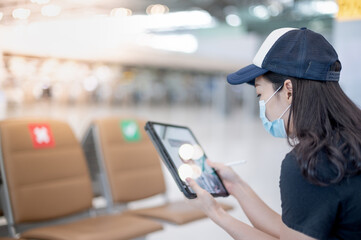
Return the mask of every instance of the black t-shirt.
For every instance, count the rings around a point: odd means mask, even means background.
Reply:
[[[282,163],[280,180],[280,184],[282,207],[282,221],[290,228],[317,239],[343,239],[352,240],[361,239],[361,174],[356,176],[346,177],[339,183],[326,186],[318,186],[309,182],[302,174],[294,153],[290,152],[285,158]],[[326,155],[321,155],[321,166],[326,174],[325,178],[329,177],[332,178],[332,170],[330,170]]]

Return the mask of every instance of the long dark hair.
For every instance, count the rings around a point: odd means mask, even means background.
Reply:
[[[361,111],[345,94],[342,90],[338,82],[322,81],[318,81],[303,79],[281,75],[273,72],[269,72],[264,75],[272,84],[275,90],[282,86],[286,79],[290,79],[292,83],[292,102],[289,114],[289,118],[287,126],[288,142],[294,149],[302,174],[312,183],[319,185],[327,185],[340,182],[344,177],[355,175],[361,173]],[[333,173],[331,178],[323,178],[322,173],[325,169],[320,169],[321,164],[321,154],[326,154],[328,170]],[[340,71],[341,67],[340,63],[338,61],[332,65],[331,69],[335,71]],[[289,136],[291,131],[294,136]],[[294,127],[290,132],[290,126]]]

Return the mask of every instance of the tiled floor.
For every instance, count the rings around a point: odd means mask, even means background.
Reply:
[[[226,162],[240,160],[247,160],[246,164],[235,166],[234,169],[243,179],[247,181],[268,205],[279,213],[280,211],[279,174],[281,162],[284,156],[290,149],[285,139],[277,139],[272,137],[264,130],[260,121],[257,117],[246,113],[240,109],[236,109],[227,117],[222,116],[219,112],[205,107],[134,107],[84,106],[73,107],[55,106],[48,103],[12,109],[0,109],[0,118],[31,116],[40,117],[51,117],[68,121],[80,139],[92,118],[113,115],[120,115],[141,117],[151,120],[189,126],[197,137],[209,158],[213,161]],[[224,231],[207,218],[199,221],[182,226],[165,225],[165,230],[146,236],[149,240],[218,239],[232,239]],[[167,186],[169,199],[182,199],[183,197],[167,170],[164,170]],[[218,200],[231,204],[235,207],[231,214],[243,221],[249,222],[233,197]],[[160,199],[155,198],[148,201],[142,201],[133,204],[129,207],[144,206]]]

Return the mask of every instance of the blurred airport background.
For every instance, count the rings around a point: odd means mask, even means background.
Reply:
[[[356,0],[180,0],[1,0],[0,5],[0,119],[19,117],[48,117],[68,121],[80,140],[93,118],[108,116],[125,116],[190,126],[212,160],[224,162],[245,159],[247,164],[235,167],[236,171],[247,180],[272,208],[280,213],[280,204],[278,184],[280,164],[284,156],[290,149],[285,140],[274,139],[266,134],[258,118],[258,103],[252,86],[229,86],[226,82],[226,75],[250,63],[263,40],[272,30],[282,27],[306,27],[322,34],[333,44],[343,65],[340,84],[350,97],[361,107],[361,2]],[[232,239],[208,219],[182,226],[168,225],[164,231],[148,235],[147,239]],[[176,199],[183,197],[164,168],[169,197]],[[242,220],[247,221],[241,209],[237,207],[231,213]],[[234,198],[222,199],[236,206]]]

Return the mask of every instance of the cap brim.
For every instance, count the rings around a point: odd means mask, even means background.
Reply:
[[[234,85],[246,83],[254,84],[254,80],[255,78],[264,74],[267,72],[268,72],[268,70],[261,68],[260,68],[253,64],[251,64],[239,70],[238,71],[228,75],[227,78],[228,83]]]

